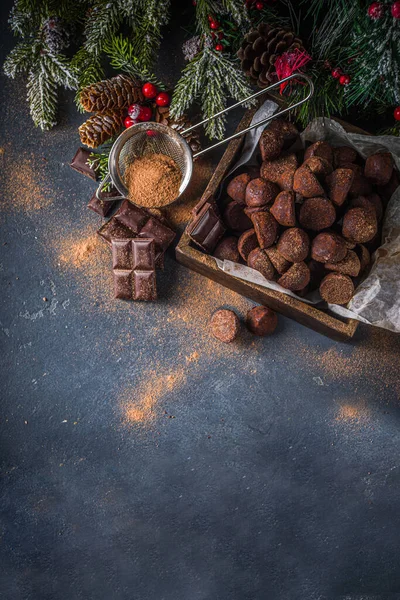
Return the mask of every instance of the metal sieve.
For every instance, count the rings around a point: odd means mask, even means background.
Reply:
[[[111,149],[108,162],[108,173],[99,186],[96,192],[97,198],[106,201],[113,201],[130,197],[125,176],[127,167],[137,158],[154,154],[163,154],[172,158],[176,163],[181,171],[182,177],[178,196],[171,203],[180,197],[190,182],[193,168],[193,159],[219,146],[245,134],[249,131],[266,123],[275,118],[283,115],[300,105],[308,101],[314,91],[314,86],[310,77],[301,73],[297,73],[285,78],[200,122],[179,133],[168,126],[153,122],[139,123],[123,131],[114,143]],[[191,150],[183,136],[187,133],[203,125],[209,121],[230,111],[247,102],[264,94],[291,79],[303,79],[309,84],[309,90],[307,96],[301,100],[270,116],[257,122],[242,130],[192,155]],[[110,198],[101,196],[101,191],[106,183],[111,182],[122,196]]]

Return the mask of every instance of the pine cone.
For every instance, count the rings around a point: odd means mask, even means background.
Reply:
[[[143,96],[141,88],[141,83],[124,75],[118,75],[110,79],[104,80],[86,87],[80,92],[80,101],[84,109],[88,112],[104,112],[110,110],[127,108],[130,104],[143,101]]]
[[[192,124],[185,114],[178,118],[171,118],[169,112],[169,107],[163,107],[155,106],[155,120],[156,122],[170,127],[180,134],[184,130],[192,125]],[[194,130],[183,136],[190,147],[193,153],[199,152],[201,148],[199,131]]]
[[[101,114],[97,114],[93,115],[80,126],[78,130],[82,143],[91,148],[96,148],[113,136],[118,133],[122,126],[122,113],[118,111],[108,111]]]
[[[44,21],[42,29],[44,40],[51,52],[57,53],[70,45],[70,35],[66,28],[66,24],[64,20],[56,16],[51,16]]]
[[[297,49],[304,51],[302,40],[296,36],[290,29],[277,27],[273,27],[263,22],[255,29],[247,33],[237,54],[241,62],[242,69],[261,89],[277,81],[275,66],[276,59],[283,53]]]

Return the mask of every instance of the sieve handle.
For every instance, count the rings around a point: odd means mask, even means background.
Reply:
[[[106,183],[111,182],[112,184],[112,180],[110,174],[111,173],[107,173],[106,177],[101,181],[96,191],[96,195],[97,199],[103,202],[114,202],[118,200],[122,200],[126,198],[125,197],[120,195],[121,196],[106,197],[102,197],[102,189]]]
[[[308,84],[310,89],[306,97],[273,115],[261,120],[238,132],[229,137],[222,140],[194,154],[193,159],[217,147],[238,137],[259,126],[264,124],[277,117],[281,116],[306,102],[310,99],[314,92],[314,85],[312,80],[309,76],[302,73],[295,73],[275,83],[268,87],[263,89],[248,97],[200,122],[179,133],[183,136],[187,133],[203,125],[211,120],[228,112],[236,108],[246,102],[250,100],[258,97],[279,86],[283,83],[292,79],[304,79]]]

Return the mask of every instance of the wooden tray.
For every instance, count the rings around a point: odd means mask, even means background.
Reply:
[[[350,340],[356,331],[359,321],[352,319],[340,318],[285,294],[235,277],[219,269],[213,257],[203,253],[193,245],[187,233],[184,232],[176,248],[176,259],[182,264],[193,270],[242,295],[277,311],[318,332],[340,341]],[[230,142],[203,194],[202,198],[211,196],[215,194],[226,174],[239,157],[243,143],[243,138],[237,138]],[[239,125],[237,130],[247,127],[250,123],[256,109],[246,112]],[[366,134],[366,132],[337,119],[348,132],[354,132]]]

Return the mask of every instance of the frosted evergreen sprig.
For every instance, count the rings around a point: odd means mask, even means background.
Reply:
[[[162,34],[162,27],[168,23],[170,10],[170,0],[141,0],[140,4],[140,12],[138,16],[138,20],[134,30],[133,44],[134,52],[138,60],[138,63],[146,69],[150,69],[154,63],[161,42]]]
[[[31,116],[35,124],[43,130],[51,129],[56,123],[57,89],[57,85],[52,76],[45,67],[43,61],[38,61],[29,73],[27,84],[27,98],[29,103]]]
[[[83,88],[88,86],[101,80],[104,78],[104,71],[101,60],[101,56],[93,54],[88,52],[85,47],[82,47],[75,55],[72,60],[71,63],[78,73],[78,81],[77,92],[75,96],[75,104],[80,112],[85,112],[80,101],[80,93]]]
[[[37,42],[20,42],[14,47],[8,55],[3,65],[4,73],[9,77],[13,78],[19,73],[26,72],[31,68],[32,64],[36,59],[41,45]]]
[[[102,50],[105,41],[118,30],[123,20],[123,13],[120,9],[120,3],[118,0],[114,1],[104,0],[95,0],[93,7],[91,9],[90,14],[86,23],[85,32],[85,47],[88,52],[95,54],[99,54]]]
[[[131,76],[139,79],[142,81],[148,81],[156,85],[161,89],[164,89],[164,86],[149,69],[145,68],[140,62],[135,53],[133,45],[127,38],[122,35],[112,36],[104,45],[104,51],[110,59],[112,67],[117,71],[123,71],[127,73]]]

